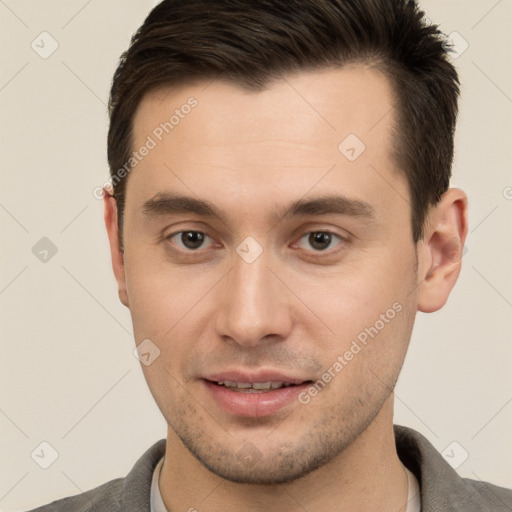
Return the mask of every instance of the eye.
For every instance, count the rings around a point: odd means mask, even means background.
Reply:
[[[202,232],[198,231],[181,231],[165,237],[171,241],[175,244],[181,249],[194,251],[195,250],[200,249],[203,245],[206,239],[211,239],[208,235]]]
[[[300,238],[298,243],[299,247],[307,249],[309,248],[304,246],[304,243],[308,244],[317,252],[325,251],[327,249],[332,248],[331,246],[332,242],[336,239],[341,243],[346,239],[334,233],[327,231],[315,231],[306,234]]]

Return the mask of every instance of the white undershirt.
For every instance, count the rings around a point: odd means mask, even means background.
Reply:
[[[415,475],[404,466],[408,479],[408,499],[406,512],[421,512],[420,491],[419,485]],[[151,489],[151,512],[168,512],[162,499],[158,482],[162,464],[163,462],[163,457],[162,457],[156,467],[153,474]]]
[[[407,468],[403,466],[407,474],[408,480],[408,491],[407,508],[405,512],[421,512],[421,498],[419,484],[417,479],[413,473]],[[164,508],[162,512],[166,512]]]
[[[161,495],[158,482],[161,468],[164,458],[162,457],[154,470],[151,488],[151,496],[150,500],[151,508],[151,512],[167,512],[166,508]]]

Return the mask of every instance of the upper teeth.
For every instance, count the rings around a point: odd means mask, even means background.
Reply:
[[[291,386],[291,383],[279,382],[274,382],[268,381],[270,382],[256,383],[241,383],[229,381],[219,381],[218,384],[223,385],[227,387],[233,387],[241,389],[246,389],[250,388],[263,390],[266,389],[277,389],[286,386]]]

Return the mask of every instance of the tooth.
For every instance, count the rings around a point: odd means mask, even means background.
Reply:
[[[217,381],[217,384],[228,388],[237,389],[241,389],[246,390],[252,392],[262,390],[272,390],[291,386],[294,384],[282,382],[271,382],[273,381],[250,383],[229,381]]]
[[[261,383],[253,383],[252,386],[255,389],[270,389],[271,385],[271,384],[270,380],[269,382]]]
[[[218,383],[221,384],[222,384],[226,387],[234,388],[238,388],[243,389],[252,387],[251,386],[251,384],[247,383],[239,383],[231,381],[226,381],[222,382],[222,381]]]

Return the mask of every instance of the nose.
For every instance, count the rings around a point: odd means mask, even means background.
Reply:
[[[249,263],[235,253],[234,258],[234,265],[224,280],[217,297],[215,324],[217,334],[227,340],[231,340],[242,346],[255,346],[273,341],[284,340],[290,333],[293,326],[292,301],[281,280],[276,277],[276,269],[269,270],[269,262],[265,252],[255,261]]]

